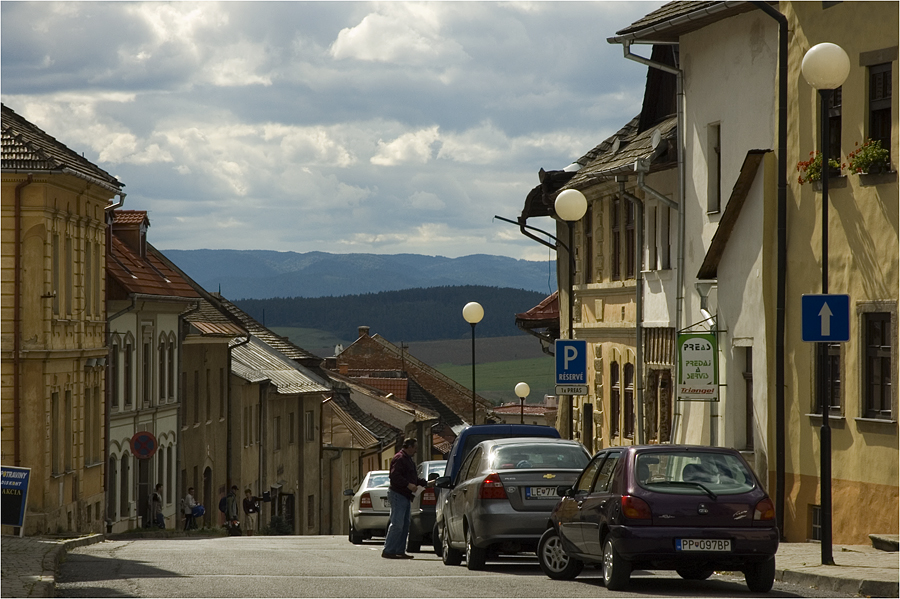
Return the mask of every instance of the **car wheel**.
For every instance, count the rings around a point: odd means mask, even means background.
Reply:
[[[350,542],[357,545],[362,544],[364,539],[364,535],[358,532],[355,528],[351,520],[350,527],[349,538]]]
[[[607,538],[604,543],[603,556],[603,577],[604,583],[607,589],[617,591],[622,590],[626,587],[630,577],[631,566],[625,559],[621,557],[615,549],[611,539]]]
[[[455,549],[450,546],[449,532],[445,524],[444,529],[445,532],[442,539],[442,560],[445,565],[453,566],[460,565],[462,558],[462,553],[458,550]]]
[[[714,570],[702,568],[677,568],[676,571],[680,577],[686,580],[695,580],[700,581],[708,579],[713,574]]]
[[[436,522],[432,531],[432,541],[434,552],[438,557],[442,556],[443,552],[440,531]]]
[[[758,593],[765,593],[771,590],[774,582],[775,572],[775,559],[773,555],[765,561],[751,564],[744,570],[746,584],[751,592]]]
[[[563,548],[561,539],[557,531],[553,528],[548,528],[540,539],[537,552],[541,568],[546,575],[552,579],[559,580],[573,580],[582,570],[585,564],[579,560],[569,557]]]
[[[466,556],[467,568],[470,570],[479,570],[484,569],[487,556],[487,549],[476,547],[473,543],[473,534],[471,529],[466,529]]]
[[[407,552],[412,553],[419,552],[421,549],[421,542],[408,541],[407,546]]]

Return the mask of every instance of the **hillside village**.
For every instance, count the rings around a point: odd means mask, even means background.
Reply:
[[[820,435],[831,435],[833,541],[866,544],[868,534],[898,531],[900,500],[897,417],[898,359],[898,108],[894,70],[898,56],[898,3],[796,3],[672,2],[616,33],[606,42],[621,45],[626,58],[647,65],[645,95],[633,118],[570,165],[549,165],[525,199],[518,226],[532,240],[539,217],[553,217],[559,291],[514,320],[549,352],[557,339],[585,340],[589,354],[587,395],[561,397],[559,407],[528,409],[527,422],[550,423],[592,451],[615,445],[678,442],[738,447],[767,485],[786,541],[821,540],[823,515]],[[122,532],[146,525],[150,491],[162,482],[167,524],[180,522],[180,499],[190,486],[207,509],[202,525],[220,527],[223,518],[213,507],[234,483],[264,498],[261,522],[280,517],[295,534],[347,534],[345,489],[354,488],[368,471],[384,467],[405,436],[420,439],[418,461],[444,457],[462,426],[527,417],[514,406],[497,407],[359,323],[357,340],[332,357],[319,357],[275,334],[220,294],[205,290],[153,245],[148,211],[126,201],[125,184],[4,104],[2,111],[2,374],[2,465],[31,469],[24,533]],[[872,138],[888,149],[888,160],[870,170],[840,169],[824,179],[832,210],[825,239],[819,219],[823,194],[821,178],[806,182],[798,164],[822,142],[817,93],[800,74],[803,55],[822,40],[840,45],[850,57],[850,74],[827,110],[829,151],[845,164],[853,146]],[[829,292],[850,296],[849,341],[814,344],[805,340],[801,296]],[[711,398],[693,397],[680,385],[679,352],[685,337],[709,341],[716,366]],[[557,213],[556,198],[570,190],[585,197],[585,212],[570,222]],[[826,238],[832,279],[821,285]]]

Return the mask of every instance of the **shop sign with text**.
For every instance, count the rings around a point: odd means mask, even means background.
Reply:
[[[677,340],[678,369],[677,400],[682,401],[719,401],[719,396],[717,350],[717,340],[714,333],[680,333]]]

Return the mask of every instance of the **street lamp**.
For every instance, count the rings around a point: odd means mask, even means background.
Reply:
[[[524,382],[519,382],[515,387],[515,394],[519,397],[520,401],[520,423],[524,425],[524,407],[525,401],[527,397],[530,392],[530,388],[528,384]]]
[[[476,424],[476,402],[475,379],[475,327],[482,319],[484,315],[484,311],[481,305],[476,302],[469,302],[464,307],[462,311],[463,317],[471,326],[472,334],[472,425]]]
[[[801,65],[802,74],[808,83],[819,91],[821,110],[821,133],[820,140],[822,159],[821,175],[822,197],[822,294],[828,294],[828,211],[829,143],[830,137],[828,107],[834,89],[839,88],[847,78],[850,68],[849,57],[841,47],[832,43],[820,43],[809,49],[804,56]],[[817,394],[821,403],[822,419],[820,438],[820,472],[821,550],[822,565],[834,565],[832,553],[832,515],[831,432],[829,422],[829,403],[826,397],[825,364],[827,357],[827,343],[818,343]]]
[[[574,224],[584,216],[587,210],[587,201],[585,197],[580,191],[573,189],[568,189],[559,193],[555,201],[554,208],[557,216],[568,224],[568,244],[567,251],[569,255],[568,280],[568,339],[574,339],[573,313],[574,309],[574,279],[575,263],[574,240]],[[567,403],[569,416],[568,429],[568,439],[573,439],[573,418],[572,407],[573,403],[572,396],[568,395]]]

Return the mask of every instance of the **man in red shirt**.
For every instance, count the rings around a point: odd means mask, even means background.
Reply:
[[[386,536],[382,557],[390,559],[412,559],[414,556],[405,553],[411,520],[411,503],[418,486],[427,486],[427,480],[417,478],[416,465],[412,458],[417,452],[417,439],[409,438],[403,441],[401,450],[395,454],[390,463],[390,486],[388,492],[388,496],[391,508],[390,517],[390,522]]]

